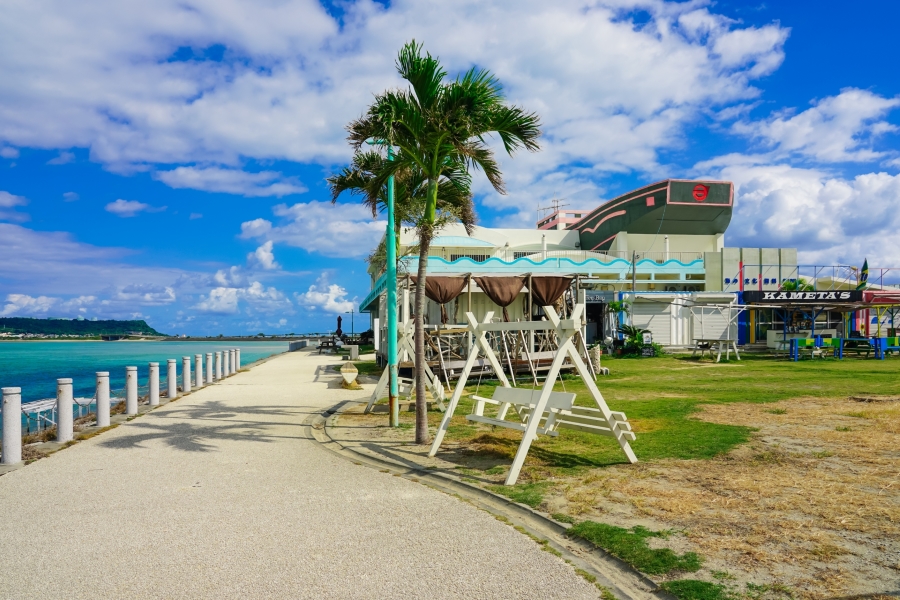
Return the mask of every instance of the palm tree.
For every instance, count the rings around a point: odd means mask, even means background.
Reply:
[[[361,197],[363,204],[370,208],[374,217],[387,209],[387,192],[378,175],[387,168],[387,159],[379,152],[372,150],[365,152],[356,152],[350,165],[327,179],[334,204],[344,192]],[[403,225],[419,230],[423,223],[428,186],[427,181],[418,169],[405,168],[395,172],[395,238],[399,244],[399,233]],[[472,234],[476,219],[471,193],[447,182],[441,182],[434,228],[438,229],[451,222],[462,222],[468,234]],[[383,242],[372,254],[370,262],[378,265],[378,271],[382,271],[386,253]],[[401,258],[399,252],[394,255]]]
[[[425,287],[428,251],[438,225],[439,198],[445,190],[455,188],[458,194],[469,195],[471,187],[471,169],[480,169],[498,193],[505,194],[505,185],[493,151],[485,141],[488,136],[497,135],[509,155],[522,148],[531,151],[539,150],[540,122],[537,115],[506,103],[499,82],[489,71],[474,67],[453,81],[445,81],[446,73],[437,58],[422,52],[422,45],[412,41],[401,49],[396,65],[399,73],[409,84],[408,90],[390,90],[377,96],[365,115],[348,126],[349,140],[357,153],[369,139],[382,140],[399,150],[393,160],[386,162],[373,181],[380,189],[389,176],[407,169],[421,174],[426,188],[422,217],[417,226],[419,241],[418,277],[415,298],[415,344],[417,373],[416,406],[416,443],[428,443],[424,374],[424,331]]]

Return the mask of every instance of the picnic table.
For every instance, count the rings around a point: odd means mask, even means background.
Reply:
[[[736,340],[732,339],[708,338],[694,338],[694,343],[692,356],[696,356],[698,351],[702,359],[704,352],[708,352],[711,358],[714,350],[717,350],[716,359],[716,363],[720,362],[723,346],[726,353],[726,360],[730,360],[730,351],[734,350],[737,360],[741,360],[739,354],[736,344]]]
[[[318,353],[320,354],[324,351],[322,350],[333,351],[340,347],[339,346],[338,341],[334,340],[323,340],[318,347]]]

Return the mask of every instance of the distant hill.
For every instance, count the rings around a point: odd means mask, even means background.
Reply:
[[[159,336],[163,335],[152,328],[143,320],[99,320],[95,321],[83,320],[51,319],[25,318],[11,317],[7,318],[0,318],[0,332],[43,335],[66,335],[89,336],[138,334]]]

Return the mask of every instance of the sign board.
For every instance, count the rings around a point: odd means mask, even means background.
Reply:
[[[655,353],[654,348],[650,347],[644,347],[641,352],[641,356],[644,357],[654,357]]]
[[[607,304],[615,300],[616,291],[614,291],[585,290],[585,299],[586,303],[600,303]]]
[[[856,303],[863,301],[862,291],[848,290],[832,290],[830,291],[743,291],[743,303],[776,304],[794,304],[798,303],[813,304]]]
[[[652,334],[649,332],[644,332],[642,335],[643,339],[643,343],[644,345],[648,345],[652,344]]]

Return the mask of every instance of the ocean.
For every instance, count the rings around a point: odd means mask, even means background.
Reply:
[[[160,362],[160,380],[166,380],[166,359],[177,359],[179,381],[182,375],[182,356],[191,356],[193,376],[194,354],[203,354],[240,347],[242,366],[272,355],[287,351],[288,342],[193,342],[117,341],[113,342],[91,341],[2,341],[0,345],[0,387],[22,387],[22,403],[56,397],[56,378],[72,378],[74,397],[92,397],[95,390],[97,371],[108,371],[110,375],[110,389],[115,390],[125,387],[125,366],[138,366],[139,386],[147,385],[148,362]]]

